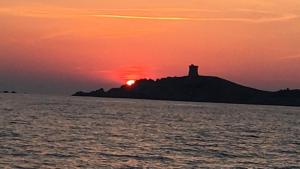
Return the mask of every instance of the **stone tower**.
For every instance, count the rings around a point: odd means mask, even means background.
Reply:
[[[198,71],[198,66],[192,64],[192,65],[189,66],[189,77],[193,77],[191,78],[198,77],[199,76]]]

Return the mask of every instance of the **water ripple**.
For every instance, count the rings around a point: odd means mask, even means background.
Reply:
[[[0,168],[17,168],[24,169],[43,168],[47,169],[62,168],[87,168],[91,169],[106,168],[215,168],[234,168],[238,169],[249,168],[300,169],[300,112],[299,108],[287,107],[197,103],[117,99],[83,98],[30,95],[6,95],[0,98]]]

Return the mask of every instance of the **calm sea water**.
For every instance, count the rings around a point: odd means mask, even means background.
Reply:
[[[214,168],[300,168],[300,108],[290,107],[262,106],[178,102],[118,99],[67,97],[28,95],[18,95],[0,94],[0,168],[81,168]]]

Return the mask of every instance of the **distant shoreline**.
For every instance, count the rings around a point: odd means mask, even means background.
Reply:
[[[154,101],[163,101],[176,102],[191,103],[189,104],[196,103],[214,104],[218,104],[235,105],[242,105],[259,106],[271,106],[288,107],[296,107],[294,108],[300,107],[300,105],[288,105],[270,104],[262,104],[240,103],[221,102],[217,102],[195,101],[176,100],[169,100],[151,99],[134,98],[116,97],[106,97],[88,96],[80,96],[70,95],[74,97],[89,98],[95,98],[112,99],[122,99],[137,100]]]

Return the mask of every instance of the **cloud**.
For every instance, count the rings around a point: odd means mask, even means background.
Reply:
[[[296,54],[294,55],[284,56],[279,59],[282,59],[286,60],[295,59],[300,59],[300,54]]]
[[[64,31],[51,33],[49,33],[40,37],[39,39],[42,40],[46,40],[55,38],[60,37],[67,36],[75,33],[75,31],[68,30]]]
[[[98,11],[137,11],[150,12],[157,11],[174,12],[201,12],[216,13],[223,12],[219,10],[204,9],[200,9],[186,8],[134,8],[128,9],[130,8],[124,9],[119,9],[115,8],[117,9],[110,8],[112,9],[95,9]]]
[[[98,14],[100,15],[96,14],[98,15],[88,15],[94,17],[111,18],[129,19],[135,19],[152,20],[193,20],[197,18],[192,19],[194,18],[178,17],[160,17],[146,16],[142,16],[126,15],[119,15],[103,14]]]
[[[275,17],[271,17],[253,18],[248,18],[240,17],[242,18],[228,17],[213,17],[209,18],[193,17],[176,17],[178,16],[168,17],[145,16],[125,15],[121,15],[103,14],[91,15],[88,16],[97,17],[108,18],[127,19],[133,19],[152,20],[171,20],[192,21],[220,21],[239,22],[259,23],[271,22],[280,21],[284,21],[291,20],[299,18],[299,15],[296,15],[292,14]]]
[[[270,11],[264,10],[250,9],[243,8],[240,8],[232,10],[234,11],[247,13],[251,13],[264,14],[277,14],[275,13]]]
[[[182,8],[150,9],[98,9],[88,10],[68,8],[53,8],[49,7],[47,8],[36,8],[32,9],[22,8],[0,8],[0,13],[8,15],[12,15],[25,17],[60,18],[88,17],[105,18],[123,19],[134,20],[155,20],[178,21],[184,21],[207,22],[235,22],[258,23],[276,22],[287,21],[292,20],[300,18],[300,16],[295,14],[276,14],[268,11],[247,9],[237,9],[230,11],[232,12],[255,13],[260,14],[263,16],[254,17],[219,17],[220,15],[217,17],[199,17],[196,15],[195,17],[185,16],[158,16],[148,15],[143,13],[143,15],[138,14],[136,15],[123,14],[125,12],[143,11],[146,12],[160,11],[175,12],[186,12],[191,11],[198,12],[221,13],[223,12],[225,16],[228,11],[224,11],[203,9],[188,9]],[[268,14],[266,17],[261,14]],[[116,14],[116,12],[121,13],[121,14]]]

